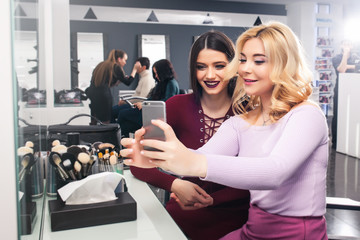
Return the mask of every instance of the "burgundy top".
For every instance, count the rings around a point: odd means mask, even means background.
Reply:
[[[189,237],[193,240],[200,239],[218,239],[230,232],[241,227],[247,220],[249,204],[249,191],[245,190],[236,189],[211,182],[203,181],[198,178],[186,177],[184,179],[192,182],[198,185],[206,191],[214,200],[213,205],[202,209],[185,211],[180,208],[176,201],[172,199],[166,204],[166,208],[171,216],[184,232]],[[204,114],[201,105],[197,103],[193,94],[183,94],[172,97],[166,101],[167,121],[172,127],[179,140],[187,147],[197,149],[211,138],[223,121],[234,115],[230,107],[224,118],[212,119]],[[177,177],[162,172],[157,169],[143,169],[134,167],[130,167],[132,174],[139,179],[147,182],[152,185],[166,190],[170,192],[172,183]]]

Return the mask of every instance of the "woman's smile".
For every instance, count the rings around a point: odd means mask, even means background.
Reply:
[[[209,88],[215,88],[219,85],[220,81],[204,81],[205,85]]]

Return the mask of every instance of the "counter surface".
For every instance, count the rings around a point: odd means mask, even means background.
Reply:
[[[128,187],[128,191],[137,203],[137,220],[133,221],[90,227],[53,232],[51,231],[50,218],[48,206],[49,197],[45,201],[45,207],[43,232],[40,239],[49,240],[80,239],[93,240],[104,239],[108,240],[131,239],[136,239],[157,240],[161,239],[184,240],[188,240],[167,212],[146,183],[139,180],[134,177],[129,170],[125,170],[124,173]]]

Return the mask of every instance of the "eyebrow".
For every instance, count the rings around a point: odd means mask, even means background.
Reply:
[[[219,64],[219,63],[223,64],[227,64],[229,62],[223,61],[218,61],[211,64]],[[205,63],[198,61],[195,63],[200,64],[205,64]]]
[[[257,56],[266,57],[266,55],[264,54],[257,53],[259,54],[254,54],[253,57],[259,57]],[[244,53],[240,53],[241,55],[245,57],[246,55]]]

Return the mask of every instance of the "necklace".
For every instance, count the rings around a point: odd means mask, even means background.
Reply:
[[[265,119],[263,109],[261,105],[261,111],[263,122],[262,126],[266,126],[266,123],[271,120],[270,118],[266,120]]]

